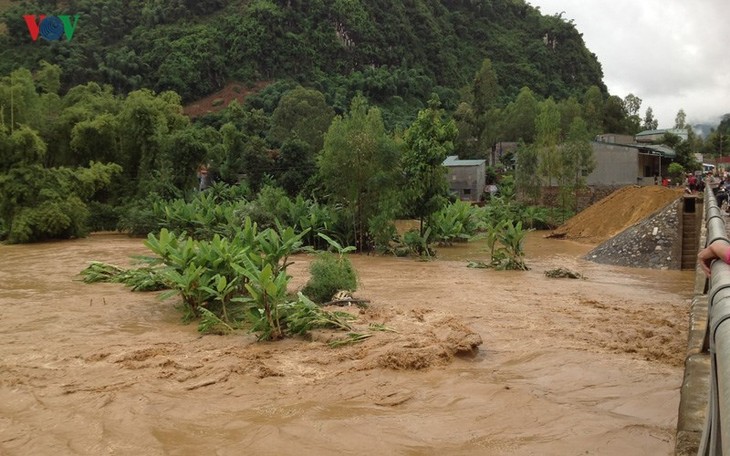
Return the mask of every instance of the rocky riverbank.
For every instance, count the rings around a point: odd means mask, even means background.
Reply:
[[[551,236],[599,244],[584,257],[598,263],[624,266],[659,269],[678,269],[680,264],[681,244],[679,225],[679,202],[683,191],[655,186],[629,186],[620,189],[571,218],[567,223],[555,230]]]
[[[635,267],[661,269],[678,269],[681,251],[681,236],[679,232],[679,199],[658,212],[650,216],[645,220],[626,229],[619,234],[598,246],[587,254],[584,258],[599,263]]]

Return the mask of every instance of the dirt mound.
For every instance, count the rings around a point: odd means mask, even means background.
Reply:
[[[262,81],[257,83],[252,87],[240,82],[229,82],[220,90],[212,94],[183,106],[183,113],[188,116],[193,118],[224,109],[235,99],[242,105],[247,96],[252,93],[258,92],[270,83],[266,81]]]
[[[551,237],[563,238],[593,243],[600,243],[612,237],[668,205],[682,195],[684,189],[669,188],[658,186],[628,186],[620,189],[582,211],[552,232]]]

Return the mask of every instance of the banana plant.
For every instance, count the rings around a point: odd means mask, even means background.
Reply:
[[[338,254],[340,259],[347,253],[357,250],[355,246],[344,246],[335,240],[323,233],[318,233],[317,235],[328,243],[330,247],[334,249]]]
[[[286,318],[287,332],[294,335],[304,335],[309,331],[316,328],[329,328],[352,331],[352,327],[349,321],[353,320],[357,317],[347,312],[327,312],[299,291],[297,300],[286,304],[287,313]]]
[[[217,274],[211,278],[210,285],[204,285],[200,287],[200,290],[204,292],[217,303],[221,306],[222,316],[225,323],[230,325],[230,321],[227,310],[227,306],[230,302],[235,301],[238,296],[240,296],[240,286],[239,284],[241,276],[237,276],[230,280],[225,276]]]
[[[182,272],[172,268],[166,268],[160,273],[166,282],[173,288],[165,292],[160,295],[160,299],[166,299],[178,295],[180,296],[186,309],[195,317],[199,316],[198,308],[206,303],[209,295],[205,290],[211,278],[206,276],[206,268],[202,266],[197,266],[193,264],[189,264]]]
[[[522,227],[522,221],[515,224],[511,221],[505,221],[502,225],[501,229],[498,234],[498,240],[503,246],[506,257],[506,261],[504,264],[504,269],[519,270],[529,270],[524,261],[524,254],[523,243],[527,233]]]
[[[169,264],[171,254],[177,250],[179,241],[176,235],[170,232],[167,228],[162,228],[158,236],[157,236],[152,233],[148,234],[146,241],[144,241],[144,245],[160,258],[162,263]]]
[[[236,232],[234,237],[235,241],[249,247],[252,250],[258,250],[258,237],[259,231],[257,223],[252,221],[251,217],[247,216],[243,220],[243,224]]]
[[[484,237],[486,241],[487,248],[489,253],[491,265],[496,267],[500,264],[503,257],[500,250],[498,242],[499,234],[501,224],[497,224],[487,223],[485,229]]]
[[[252,331],[259,333],[258,340],[277,340],[283,338],[284,334],[282,327],[281,303],[285,303],[289,278],[284,271],[274,274],[272,264],[266,264],[262,269],[258,269],[256,264],[248,258],[245,267],[240,267],[238,271],[249,279],[245,286],[249,294],[245,301],[249,303],[249,310],[248,315],[252,323]]]
[[[258,240],[260,248],[262,262],[265,264],[271,264],[273,268],[273,272],[277,274],[282,271],[286,272],[287,267],[293,263],[287,261],[291,255],[305,250],[302,240],[310,230],[308,229],[298,233],[291,227],[284,227],[276,220],[276,230],[269,228],[260,234]]]

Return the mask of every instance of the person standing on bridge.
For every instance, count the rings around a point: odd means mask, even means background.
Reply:
[[[705,274],[709,277],[711,274],[711,265],[714,260],[719,259],[730,265],[730,243],[721,239],[713,242],[708,246],[700,251],[698,255],[698,261]]]

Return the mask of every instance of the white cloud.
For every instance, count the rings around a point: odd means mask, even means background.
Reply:
[[[582,33],[588,49],[596,55],[603,68],[604,80],[611,94],[622,98],[631,93],[642,99],[641,116],[650,106],[663,129],[672,127],[678,110],[684,108],[688,122],[718,122],[721,115],[730,112],[730,61],[724,48],[730,40],[730,28],[725,24],[730,16],[730,3],[725,0],[699,0],[694,2],[677,0],[526,0],[534,6],[538,6],[543,14],[563,13],[564,20],[573,20],[578,31]]]

